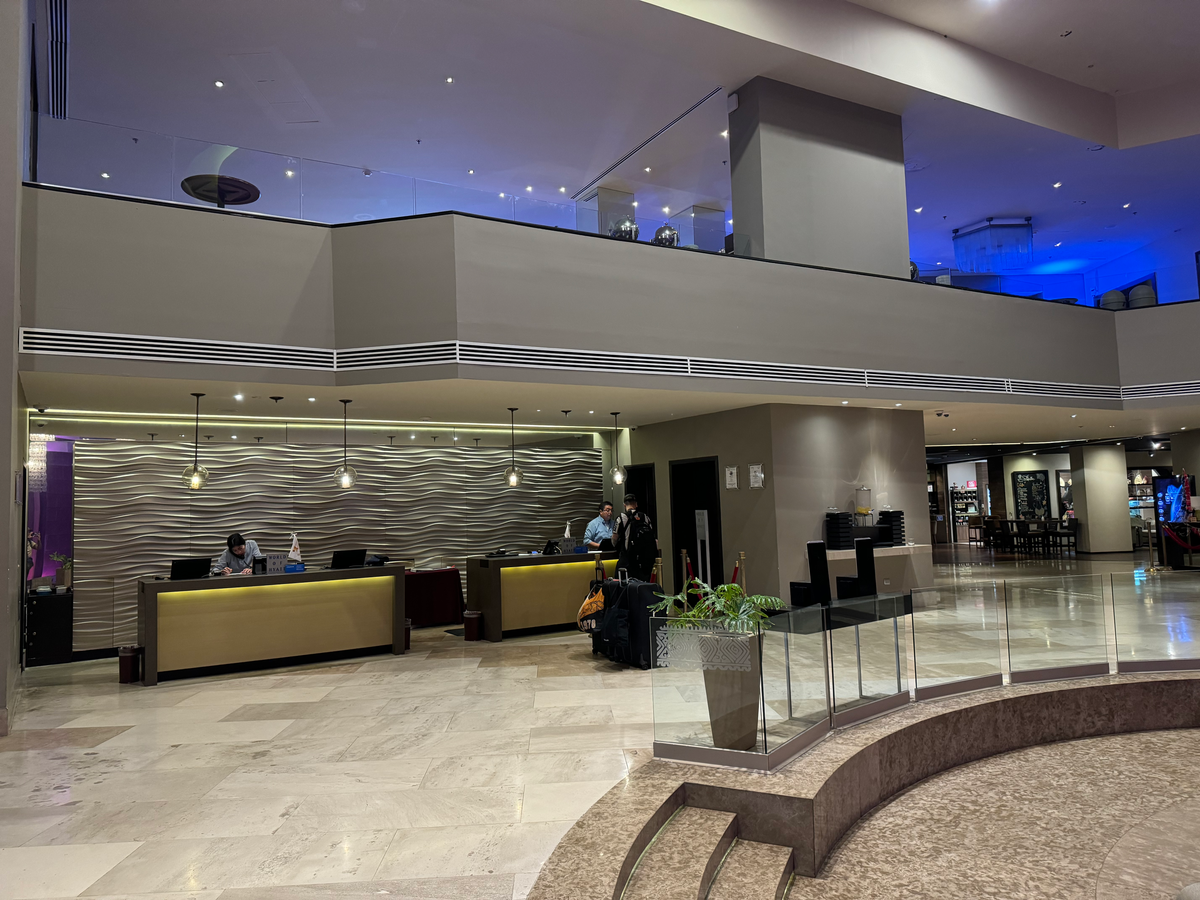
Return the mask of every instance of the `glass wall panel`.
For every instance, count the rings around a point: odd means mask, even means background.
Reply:
[[[1119,662],[1200,660],[1200,574],[1189,572],[1167,572],[1152,575],[1142,571],[1111,575],[1117,657]]]
[[[249,182],[259,190],[260,196],[255,202],[229,208],[289,218],[301,218],[301,168],[299,158],[176,137],[174,147],[174,168],[171,199],[177,202],[214,208],[214,204],[195,199],[185,192],[181,185],[185,178],[195,175],[226,175]]]
[[[133,197],[166,201],[172,199],[173,181],[173,139],[163,135],[78,120],[39,116],[38,165],[36,179],[39,183],[91,190]]]
[[[1011,672],[1103,663],[1108,661],[1104,609],[1104,577],[1100,575],[1082,575],[1033,578],[1005,582],[1007,632]]]
[[[834,712],[840,712],[908,690],[908,683],[905,641],[901,639],[901,622],[905,613],[905,597],[900,595],[880,595],[869,597],[833,601],[827,610],[830,633],[830,665]]]
[[[1003,587],[990,581],[912,590],[912,618],[915,682],[918,689],[1001,673],[1001,654],[999,603]]]
[[[823,610],[819,607],[791,610],[771,616],[762,633],[762,687],[764,702],[765,741],[768,752],[813,727],[827,722],[829,717],[823,623]]]
[[[514,195],[507,193],[494,193],[417,179],[413,179],[414,213],[421,214],[449,211],[456,211],[508,220],[514,220]]]
[[[302,218],[331,224],[360,221],[369,221],[413,215],[413,178],[371,170],[303,159],[301,166],[302,182]]]

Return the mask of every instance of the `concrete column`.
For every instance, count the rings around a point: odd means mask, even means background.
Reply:
[[[905,177],[901,117],[758,76],[738,90],[738,107],[730,116],[730,154],[734,232],[750,237],[750,255],[908,278],[909,266]]]
[[[1183,432],[1171,435],[1171,465],[1174,475],[1200,475],[1200,432]]]
[[[1074,509],[1079,522],[1078,549],[1084,552],[1130,552],[1132,548],[1125,453],[1122,446],[1083,446],[1070,449],[1070,462],[1072,473]]]
[[[27,84],[28,58],[26,54],[28,38],[26,0],[0,0],[0,480],[0,501],[6,512],[0,519],[0,631],[0,736],[8,733],[19,660],[19,629],[24,550],[21,509],[15,494],[16,474],[21,468],[24,455],[16,369],[16,342],[19,312],[21,196],[24,170],[24,138],[28,101]]]

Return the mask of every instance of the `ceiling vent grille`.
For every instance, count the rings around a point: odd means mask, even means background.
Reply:
[[[47,111],[51,117],[65,120],[68,116],[68,65],[69,43],[69,15],[68,0],[47,0]]]
[[[960,376],[868,370],[866,376],[868,387],[895,388],[965,392],[1002,393],[1007,392],[1005,379],[982,377]]]
[[[1022,394],[1109,400],[1121,400],[1122,392],[1120,386],[1072,384],[1016,380],[1009,380],[1010,389],[1012,393]]]
[[[171,362],[310,369],[331,371],[335,369],[335,351],[315,348],[303,348],[233,342],[22,328],[19,337],[19,352],[41,354]]]
[[[1200,382],[1192,381],[1188,382],[1165,383],[1140,385],[1123,387],[1120,392],[1122,399],[1140,399],[1179,396],[1187,396],[1200,394]]]
[[[339,350],[336,353],[336,369],[341,370],[356,370],[382,368],[447,364],[458,363],[458,346],[456,341]]]
[[[786,364],[707,359],[689,359],[690,374],[699,377],[776,381],[806,383],[820,383],[863,387],[867,384],[864,370]]]
[[[599,353],[592,350],[568,350],[463,342],[459,342],[459,361],[464,364],[583,371],[596,371],[659,375],[688,375],[688,360],[683,357],[656,356],[639,354]]]

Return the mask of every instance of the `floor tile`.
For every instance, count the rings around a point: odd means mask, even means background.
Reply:
[[[419,785],[429,764],[429,759],[400,759],[353,761],[292,765],[281,765],[269,762],[244,766],[213,787],[207,794],[208,799],[243,799],[410,790]]]
[[[557,821],[573,823],[614,785],[609,781],[589,781],[525,785],[521,817],[522,823]]]
[[[529,732],[526,728],[508,731],[487,731],[428,734],[403,734],[360,737],[353,742],[344,756],[344,760],[376,760],[457,756],[472,756],[519,753],[529,750]]]
[[[103,746],[108,747],[150,745],[168,745],[198,743],[229,743],[270,740],[291,724],[291,720],[269,720],[265,721],[199,723],[190,724],[134,725],[107,741]]]
[[[576,749],[635,748],[653,745],[655,727],[651,724],[633,724],[628,725],[570,726],[534,728],[529,731],[529,751],[536,752]]]
[[[221,900],[377,900],[381,895],[390,900],[507,900],[514,895],[514,875],[486,875],[469,877],[418,878],[314,885],[298,885],[286,887],[230,888],[220,894]]]
[[[522,791],[520,787],[435,790],[410,790],[394,793],[364,792],[348,794],[324,794],[306,797],[295,811],[294,820],[287,823],[281,832],[304,830],[321,831],[356,831],[514,823],[521,820]]]
[[[17,847],[33,839],[40,834],[49,830],[70,818],[73,814],[72,810],[59,807],[9,808],[0,809],[0,847]]]
[[[55,847],[24,847],[0,849],[0,900],[26,900],[30,898],[52,898],[76,896],[103,875],[125,859],[140,846],[136,843],[110,843],[106,844],[74,845]]]
[[[576,781],[607,781],[610,785],[627,775],[627,765],[622,749],[610,749],[480,756],[453,757],[433,759],[420,786],[424,790],[476,787],[492,787],[558,783]]]
[[[408,877],[425,878],[453,872],[466,875],[528,872],[538,869],[571,824],[562,821],[531,824],[411,829],[397,832],[376,874],[376,878],[392,878],[402,874]]]
[[[300,803],[301,797],[246,800],[214,800],[206,799],[182,801],[116,802],[86,804],[78,811],[29,840],[30,846],[181,839],[269,835],[275,832]]]
[[[124,726],[75,728],[61,728],[30,730],[15,730],[8,735],[0,738],[0,753],[16,751],[51,749],[70,747],[95,747],[114,738],[128,729]]]

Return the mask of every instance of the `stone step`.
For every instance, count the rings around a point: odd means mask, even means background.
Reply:
[[[737,840],[729,851],[713,882],[708,900],[782,900],[788,888],[793,870],[793,849],[779,845]]]
[[[622,900],[705,900],[714,877],[737,833],[737,817],[732,813],[683,806],[664,826],[643,854],[632,874],[622,896]]]

